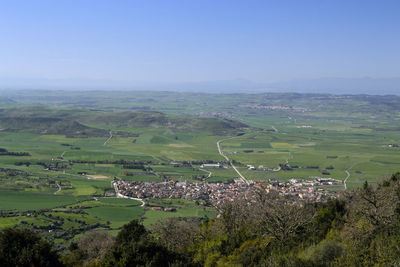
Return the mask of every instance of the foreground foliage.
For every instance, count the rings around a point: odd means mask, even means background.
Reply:
[[[50,243],[42,239],[35,234],[27,230],[19,229],[7,229],[0,232],[0,266],[51,266],[61,266],[57,254]]]

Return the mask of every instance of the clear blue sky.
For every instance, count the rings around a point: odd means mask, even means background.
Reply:
[[[241,78],[264,82],[301,78],[336,77],[381,77],[400,76],[400,1],[375,0],[371,1],[334,0],[256,1],[250,0],[236,1],[202,0],[160,1],[144,0],[140,1],[102,0],[5,0],[0,2],[0,77],[15,77],[65,79],[103,79],[166,82],[221,80]]]

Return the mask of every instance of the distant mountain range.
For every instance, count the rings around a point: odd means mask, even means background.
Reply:
[[[72,79],[32,79],[0,78],[0,89],[35,89],[80,90],[140,90],[192,92],[219,93],[250,93],[273,92],[323,93],[338,94],[364,94],[383,95],[387,94],[400,95],[400,77],[386,78],[339,78],[302,79],[270,83],[255,82],[243,79],[194,82],[178,82],[174,83],[122,81],[108,80]]]
[[[345,94],[371,94],[382,95],[387,94],[400,95],[400,77],[388,78],[374,78],[366,77],[364,78],[324,78],[309,80],[297,80],[287,81],[271,84],[270,83],[270,88],[274,88],[280,91],[287,91],[305,93],[322,93]]]

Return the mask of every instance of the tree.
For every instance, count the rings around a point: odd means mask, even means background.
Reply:
[[[266,236],[272,236],[277,240],[282,243],[295,236],[301,233],[305,233],[305,228],[311,224],[314,215],[314,211],[311,206],[303,203],[297,203],[290,200],[284,199],[273,193],[266,194],[262,191],[255,191],[255,197],[256,201],[252,208],[253,209],[252,216],[253,216],[252,220],[258,223],[258,227],[262,234]]]
[[[91,231],[86,234],[77,241],[72,243],[70,247],[70,253],[66,254],[63,258],[63,262],[68,266],[84,266],[92,264],[95,264],[100,261],[109,250],[114,242],[114,238],[107,233],[106,231],[102,230],[99,231],[95,230],[96,231]]]
[[[48,266],[50,267],[63,266],[59,261],[57,253],[49,242],[41,238],[37,234],[25,229],[4,229],[0,234],[0,266],[4,267],[11,266]]]
[[[375,234],[382,229],[395,224],[398,222],[398,209],[400,202],[400,197],[399,192],[400,188],[400,184],[395,175],[391,177],[393,178],[384,182],[376,187],[372,187],[366,181],[362,188],[348,195],[348,207],[349,213],[347,227],[349,231],[346,233],[356,237],[366,237],[371,234]]]
[[[176,252],[185,253],[189,247],[193,246],[199,233],[200,233],[200,229],[198,220],[188,220],[182,221],[177,218],[169,218],[157,224],[152,228],[152,232],[158,237],[157,241],[169,249]]]
[[[326,202],[317,204],[317,210],[314,217],[312,224],[313,224],[312,228],[313,236],[316,241],[323,239],[330,230],[338,224],[343,224],[343,217],[346,211],[345,208],[345,201],[338,199],[331,199]]]
[[[152,266],[156,267],[169,266],[173,264],[184,265],[178,263],[181,259],[178,255],[170,251],[162,245],[156,243],[151,237],[143,225],[136,220],[133,220],[122,228],[116,238],[116,240],[110,251],[103,257],[102,265],[107,266]]]
[[[323,240],[323,241],[318,244],[318,245],[310,247],[308,250],[309,250],[311,255],[309,260],[313,263],[314,266],[335,266],[335,262],[334,261],[343,254],[344,250],[344,246],[341,244],[337,242],[330,240]]]
[[[251,214],[253,213],[253,207],[249,207],[247,199],[237,199],[236,201],[227,203],[223,206],[219,221],[222,225],[221,226],[222,230],[227,234],[228,238],[228,244],[229,244],[226,248],[227,252],[229,253],[239,246],[246,240],[254,236],[254,229],[250,226],[255,223],[252,220]]]

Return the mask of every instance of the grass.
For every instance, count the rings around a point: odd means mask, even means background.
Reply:
[[[12,227],[18,223],[15,218],[11,217],[9,218],[5,217],[1,217],[3,218],[0,218],[0,229],[2,229]]]
[[[283,132],[266,132],[254,130],[243,136],[223,142],[222,149],[228,157],[246,165],[262,165],[274,168],[288,160],[291,165],[307,166],[316,165],[322,169],[333,164],[335,170],[329,171],[334,178],[342,179],[345,170],[354,164],[359,164],[362,175],[356,173],[350,178],[354,184],[366,180],[372,182],[383,175],[387,175],[400,169],[398,151],[400,149],[386,147],[388,143],[395,143],[399,135],[395,132],[376,132],[362,128],[358,130],[350,126],[342,127],[339,120],[328,127],[327,124],[316,119],[304,122],[305,126],[312,123],[313,129],[298,129],[295,125],[285,124],[285,119],[267,117],[265,123],[269,120]],[[215,143],[222,137],[202,134],[171,132],[165,129],[140,127],[134,130],[125,126],[124,131],[133,131],[139,134],[136,144],[132,142],[133,137],[117,137],[112,139],[107,146],[103,146],[105,139],[100,137],[84,138],[69,138],[59,135],[41,135],[30,133],[16,133],[0,132],[0,146],[13,151],[28,151],[33,156],[27,157],[18,157],[2,156],[0,160],[3,166],[10,167],[42,175],[44,170],[35,164],[29,167],[12,165],[17,161],[33,161],[48,160],[60,156],[65,150],[64,159],[71,160],[148,160],[167,163],[174,160],[224,160],[217,152]],[[133,180],[148,181],[161,181],[158,176],[138,173],[133,176],[126,176],[126,172],[131,171],[114,164],[81,164],[77,163],[67,168],[65,176],[59,175],[70,181],[73,189],[63,190],[60,194],[70,194],[74,196],[101,195],[110,186],[109,181],[114,177]],[[249,179],[264,179],[271,176],[286,179],[292,177],[304,178],[320,175],[319,171],[314,169],[297,169],[290,172],[264,173],[246,172]],[[165,175],[177,180],[186,180],[191,181],[193,176],[205,174],[199,171],[188,168],[171,168],[170,166],[152,165],[156,173]],[[212,170],[212,175],[209,181],[222,181],[231,179],[237,176],[231,169],[225,170]],[[110,178],[104,181],[89,180],[75,176],[79,171],[84,171],[91,175],[102,175]],[[66,143],[80,148],[80,150],[73,150],[61,145]],[[337,159],[327,158],[331,155],[337,155]]]
[[[82,200],[82,197],[78,197],[65,195],[57,195],[40,193],[36,193],[20,191],[0,191],[0,210],[16,210],[21,211],[30,210],[34,210],[50,208],[54,208],[60,206],[66,205]]]
[[[100,198],[99,201],[103,204],[119,206],[137,206],[141,205],[141,202],[136,200],[127,199],[121,198]]]
[[[196,205],[194,201],[175,199],[169,199],[167,200],[152,200],[148,203],[152,206],[156,206],[176,208],[176,212],[168,212],[153,210],[150,208],[147,209],[144,216],[145,218],[143,222],[145,226],[149,226],[153,224],[158,223],[163,220],[167,218],[174,217],[190,217],[211,218],[215,216],[216,212],[214,208]]]
[[[299,147],[296,145],[291,144],[287,143],[277,142],[272,142],[271,144],[272,148],[277,149],[295,149]]]
[[[114,207],[106,206],[104,207],[95,207],[87,210],[88,214],[96,217],[103,221],[109,221],[112,228],[118,228],[122,226],[130,221],[134,219],[139,219],[141,214],[143,214],[143,208],[138,206],[130,207]]]
[[[221,143],[222,150],[235,164],[247,179],[266,180],[273,178],[283,181],[293,178],[306,178],[318,176],[345,179],[347,169],[351,173],[347,183],[348,188],[360,187],[365,181],[375,183],[400,169],[400,149],[387,144],[398,144],[400,139],[400,97],[303,95],[293,94],[236,94],[224,95],[156,92],[98,92],[94,93],[64,92],[33,92],[3,91],[11,98],[19,99],[13,108],[0,111],[3,124],[1,128],[13,127],[12,131],[0,130],[0,148],[18,152],[29,152],[30,156],[0,156],[0,167],[27,172],[13,176],[7,173],[0,175],[0,210],[29,210],[52,209],[65,205],[72,209],[79,209],[89,213],[75,217],[61,212],[49,211],[55,216],[64,216],[65,228],[80,226],[74,219],[80,218],[88,223],[109,221],[114,233],[125,223],[144,214],[144,225],[150,225],[168,217],[215,217],[215,211],[184,200],[150,200],[151,205],[176,208],[177,212],[167,212],[143,209],[137,201],[102,197],[106,191],[112,191],[110,182],[115,177],[128,180],[161,182],[161,174],[177,181],[197,181],[192,178],[208,174],[199,170],[200,164],[194,164],[193,168],[168,165],[171,161],[226,161],[217,152],[216,141],[230,137],[235,137]],[[131,160],[147,161],[146,167],[151,168],[154,173],[141,170],[125,169],[119,164],[81,163],[67,164],[65,169],[58,171],[46,171],[38,162],[55,164],[61,155],[68,161]],[[20,224],[22,220],[37,225],[48,225],[53,222],[46,217],[25,217],[20,214],[10,218],[0,218],[0,228]],[[212,174],[208,182],[225,181],[238,177],[233,168],[208,169]],[[248,170],[246,165],[276,167],[287,162],[292,166],[299,166],[290,171],[270,171]],[[292,110],[272,110],[248,107],[267,104],[273,106],[286,106],[307,108],[303,113]],[[202,118],[196,115],[201,112],[214,113],[226,118]],[[90,175],[102,175],[104,179],[90,179],[77,173],[83,171]],[[39,134],[48,125],[53,125],[55,130],[49,134]],[[19,125],[11,120],[13,116],[23,118],[25,125]],[[110,129],[114,132],[113,138],[104,146]],[[84,136],[74,134],[80,129],[88,133]],[[53,195],[57,188],[56,183],[62,184],[62,190]],[[38,117],[46,117],[46,121],[31,120]],[[16,163],[30,161],[29,167]],[[49,118],[61,119],[55,125]],[[328,167],[330,175],[320,174]],[[328,188],[334,190],[343,190],[342,186]],[[253,128],[243,128],[243,123]],[[317,169],[306,168],[317,165]]]

